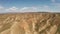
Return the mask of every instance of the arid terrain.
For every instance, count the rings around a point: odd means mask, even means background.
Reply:
[[[0,34],[60,34],[60,14],[58,13],[39,13],[35,12],[37,13],[21,13],[7,14],[0,14]]]

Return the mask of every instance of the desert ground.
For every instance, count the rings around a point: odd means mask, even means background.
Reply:
[[[9,14],[11,13],[7,14],[0,14],[0,34],[60,34],[60,13],[41,13],[35,12],[37,13],[19,13]]]

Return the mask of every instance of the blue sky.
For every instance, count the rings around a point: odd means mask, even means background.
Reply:
[[[60,0],[0,0],[0,13],[13,12],[36,12],[40,11],[51,12],[60,12]]]

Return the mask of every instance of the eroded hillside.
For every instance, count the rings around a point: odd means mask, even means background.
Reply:
[[[60,14],[56,13],[22,13],[18,14],[0,14],[0,34],[60,34]]]

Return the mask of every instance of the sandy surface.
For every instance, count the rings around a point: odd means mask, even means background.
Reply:
[[[21,14],[18,13],[16,14],[0,14],[0,34],[60,34],[60,14],[56,13],[19,13]]]

